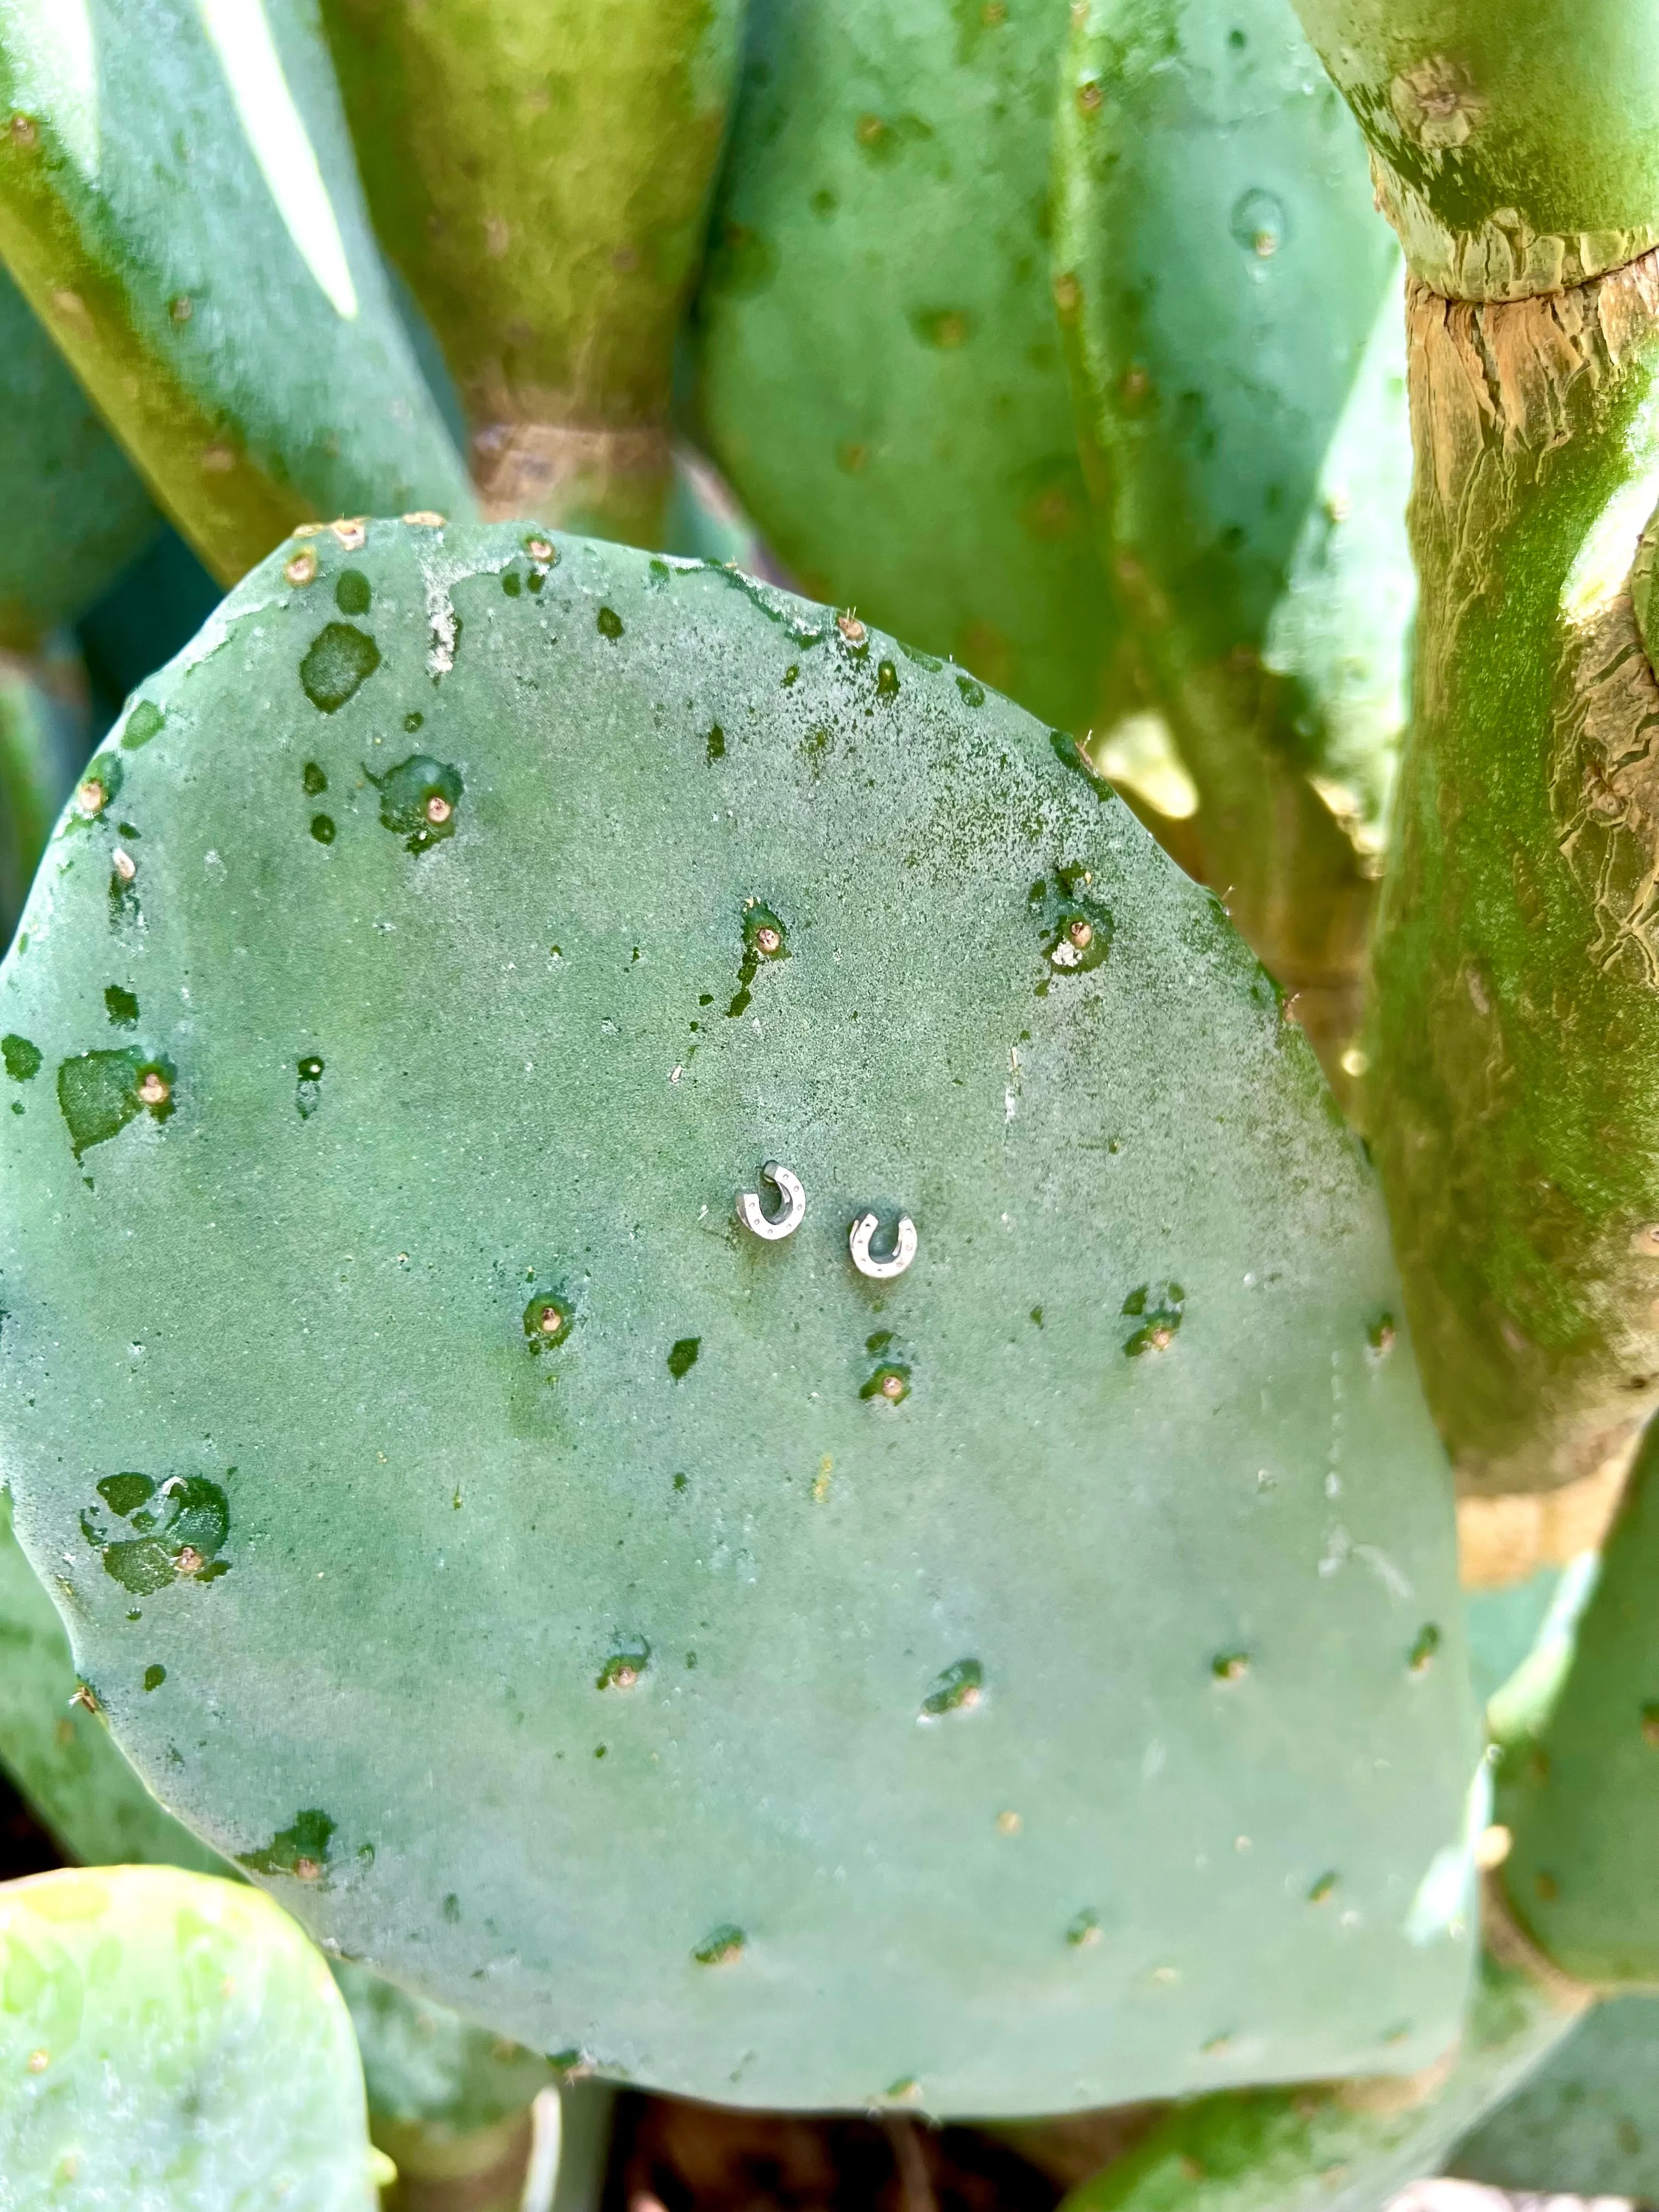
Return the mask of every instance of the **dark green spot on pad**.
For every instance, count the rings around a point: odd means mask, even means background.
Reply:
[[[57,1082],[59,1105],[77,1160],[88,1148],[112,1139],[140,1113],[147,1110],[155,1121],[164,1121],[173,1114],[174,1070],[166,1060],[149,1058],[136,1048],[88,1052],[60,1062]],[[157,1079],[162,1092],[153,1103],[141,1096],[141,1087],[150,1079]]]
[[[378,646],[368,634],[349,623],[330,623],[319,632],[300,664],[300,680],[307,696],[321,713],[333,714],[348,702],[380,665],[381,658]]]
[[[38,1073],[44,1060],[40,1049],[29,1040],[14,1032],[0,1037],[0,1056],[7,1076],[15,1082],[22,1083],[32,1080]]]

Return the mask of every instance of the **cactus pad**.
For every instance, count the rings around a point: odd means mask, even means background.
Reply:
[[[1047,267],[1048,186],[1054,82],[1066,26],[1064,8],[963,6],[963,0],[763,0],[757,7],[700,301],[700,403],[712,449],[777,554],[817,592],[854,596],[865,614],[944,653],[1077,734],[1122,710],[1119,615],[1092,538]]]
[[[86,1864],[166,1863],[206,1874],[230,1872],[222,1859],[163,1810],[112,1741],[103,1720],[78,1692],[75,1665],[62,1621],[12,1534],[9,1501],[0,1496],[0,1765],[67,1851]],[[156,1668],[146,1677],[152,1693],[165,1683],[165,1670]]]
[[[1310,51],[1288,0],[1251,0],[1223,11],[1183,0],[1093,0],[1074,9],[1056,128],[1054,277],[1074,382],[1105,545],[1201,802],[1195,826],[1206,880],[1224,888],[1237,924],[1300,1007],[1327,1066],[1334,1068],[1357,1024],[1359,975],[1389,786],[1405,715],[1406,643],[1415,597],[1403,517],[1410,471],[1398,249],[1374,216],[1362,137]]]
[[[951,667],[733,573],[522,529],[383,526],[281,550],[134,703],[91,771],[108,803],[65,817],[0,982],[0,1024],[39,1057],[0,1111],[0,1440],[25,1546],[48,1575],[116,1735],[165,1802],[330,1940],[530,2045],[725,2101],[1038,2112],[1231,2081],[1417,2068],[1451,2039],[1468,1972],[1462,1808],[1474,1758],[1445,1471],[1415,1382],[1374,1187],[1272,988],[1223,917],[1052,733]],[[65,1114],[59,1079],[105,1054],[133,1056],[101,1134]],[[776,1242],[738,1225],[739,1193],[777,1212],[769,1162],[799,1178],[805,1219]],[[318,700],[303,672],[332,629],[362,641],[350,696]],[[859,1272],[848,1231],[871,1212],[878,1268],[908,1217],[918,1250],[897,1277]]]
[[[362,2081],[347,2008],[315,1949],[274,1902],[244,1886],[157,1867],[58,1871],[0,1888],[0,2167],[11,2203],[86,2212],[118,2203],[128,2212],[257,2212],[276,2203],[299,2212],[372,2212],[374,2157],[368,2140]]]

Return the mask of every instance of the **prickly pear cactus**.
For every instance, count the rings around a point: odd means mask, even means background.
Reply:
[[[36,647],[47,633],[93,603],[160,526],[161,518],[145,487],[94,411],[50,337],[15,284],[0,269],[0,402],[8,434],[0,442],[0,501],[8,522],[0,543],[0,647],[18,652]]]
[[[234,580],[299,521],[362,510],[469,512],[467,480],[400,327],[364,212],[328,58],[308,9],[296,0],[57,0],[49,7],[19,0],[0,11],[0,98],[11,121],[0,144],[0,253],[74,370],[167,508],[223,581]]]
[[[0,2170],[12,2203],[89,2212],[118,2203],[127,2212],[172,2212],[184,2203],[204,2212],[261,2212],[276,2202],[298,2212],[373,2212],[376,2170],[366,2130],[362,2081],[347,2010],[324,1964],[298,1928],[270,1899],[244,1886],[160,1867],[59,1871],[0,1887]]]
[[[1504,2096],[1576,2028],[1578,2014],[1553,2002],[1523,1974],[1485,1959],[1462,2045],[1413,2084],[1381,2079],[1224,2094],[1178,2106],[1135,2148],[1066,2197],[1062,2212],[1375,2212],[1413,2179],[1432,2171],[1474,2115]]]
[[[1498,0],[1296,0],[1310,38],[1368,133],[1379,204],[1401,235],[1413,268],[1442,297],[1500,301],[1545,296],[1636,261],[1659,242],[1659,139],[1656,139],[1654,89],[1659,80],[1659,24],[1617,0],[1540,0],[1522,16]]]
[[[105,1722],[80,1687],[63,1622],[12,1534],[10,1502],[0,1496],[0,1765],[70,1854],[88,1864],[162,1863],[206,1874],[230,1874],[225,1861],[166,1813],[112,1744]],[[153,1692],[165,1679],[149,1678]]]
[[[1648,1600],[1659,1547],[1659,1436],[1650,1431],[1605,1552],[1599,1580],[1575,1627],[1570,1668],[1562,1666],[1524,1734],[1505,1747],[1499,1797],[1500,1816],[1515,1832],[1515,1847],[1502,1872],[1514,1910],[1534,1941],[1558,1966],[1592,1985],[1613,1986],[1659,1980],[1659,1903],[1656,1902],[1655,1808],[1659,1800],[1659,1660]]]
[[[0,1498],[0,1765],[70,1856],[90,1866],[143,1863],[235,1878],[238,1871],[164,1811],[118,1749],[79,1683],[64,1625],[11,1533],[9,1501]],[[392,2156],[407,2185],[424,2178],[499,2177],[501,2201],[516,2208],[522,2189],[534,2099],[555,2080],[549,2063],[432,2003],[423,2003],[364,1969],[337,1959],[331,1968],[349,2005],[362,2063],[374,2141]],[[562,2089],[570,2155],[557,2163],[573,2212],[587,2203],[579,2175],[592,2185],[609,2129],[602,2088],[584,2083]],[[158,1668],[146,1675],[147,1690],[159,1692],[166,1677]]]
[[[1120,617],[1093,546],[1047,270],[1048,180],[1054,76],[1066,22],[1063,7],[968,8],[948,0],[758,0],[697,317],[698,404],[709,446],[781,558],[817,593],[854,599],[862,613],[942,653],[1079,735],[1123,711]]]
[[[1455,2148],[1446,2166],[1450,2174],[1510,2190],[1651,2202],[1659,2191],[1659,2142],[1654,2125],[1652,2087],[1659,2061],[1659,1999],[1629,1995],[1596,2006],[1542,2068]]]
[[[1409,478],[1399,251],[1373,213],[1363,140],[1306,43],[1288,0],[1252,0],[1221,11],[1194,0],[1098,0],[1073,11],[1056,130],[1054,277],[1108,559],[1144,641],[1158,693],[1197,786],[1202,868],[1261,957],[1288,990],[1335,1080],[1358,1026],[1360,974],[1405,705],[1405,659],[1414,592],[1403,519]]]
[[[379,234],[427,313],[461,387],[471,428],[473,466],[487,514],[545,514],[566,526],[647,545],[660,544],[673,480],[667,423],[675,334],[696,276],[738,58],[742,0],[655,0],[620,10],[574,0],[455,0],[441,9],[408,8],[398,0],[325,0],[324,12]]]
[[[129,709],[63,825],[0,982],[0,1026],[26,1047],[0,1120],[0,1440],[24,1544],[52,1583],[116,1735],[167,1803],[333,1942],[530,2045],[722,2101],[840,2106],[890,2096],[945,2112],[1038,2112],[1245,2081],[1418,2068],[1452,2038],[1468,1967],[1465,1791],[1474,1761],[1444,1469],[1417,1391],[1374,1190],[1300,1035],[1225,920],[1051,733],[954,668],[731,572],[518,529],[370,525],[283,547]]]
[[[90,743],[85,674],[72,652],[56,645],[43,653],[25,656],[0,653],[0,943],[9,942],[52,826],[67,798]]]

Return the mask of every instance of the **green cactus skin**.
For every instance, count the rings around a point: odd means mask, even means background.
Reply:
[[[1401,231],[1413,266],[1433,289],[1450,297],[1501,300],[1559,291],[1634,259],[1659,240],[1659,28],[1650,11],[1620,0],[1539,0],[1520,10],[1499,0],[1297,0],[1304,23],[1370,138],[1379,202]]]
[[[122,782],[109,813],[64,824],[0,981],[0,1026],[31,1042],[46,1072],[0,1119],[0,1440],[25,1547],[48,1573],[116,1737],[173,1812],[277,1891],[323,1938],[528,2044],[722,2102],[854,2107],[908,2082],[926,2109],[1018,2115],[1255,2079],[1419,2068],[1455,2033],[1470,1953],[1459,1922],[1464,1784],[1475,1759],[1444,1474],[1410,1366],[1376,1195],[1303,1040],[1237,935],[1060,739],[952,669],[731,572],[526,531],[382,525],[357,549],[324,533],[307,584],[279,550],[133,705],[96,771]],[[789,1164],[809,1193],[805,1225],[776,1246],[738,1229],[733,1206],[768,1159]],[[921,1256],[885,1285],[854,1273],[848,1231],[866,1207],[915,1220]],[[144,833],[131,908],[109,896],[115,810]],[[1109,957],[1074,961],[1088,914],[1110,917]],[[862,1389],[880,1366],[910,1370],[902,1403]],[[111,986],[140,1002],[130,1030],[109,1023]]]
[[[725,133],[740,46],[741,0],[659,0],[620,9],[589,0],[452,0],[441,8],[414,8],[399,0],[322,0],[376,228],[428,316],[460,386],[471,428],[473,471],[488,514],[545,514],[563,526],[648,546],[661,544],[672,482],[667,420],[674,337],[698,270],[713,181]]]
[[[279,2201],[286,2212],[373,2212],[374,2159],[368,2139],[362,2080],[346,2007],[312,1944],[273,1900],[246,1887],[163,1867],[61,1870],[0,1887],[0,2169],[12,2203],[94,2212],[118,2203],[127,2212],[260,2212]]]
[[[1659,2068],[1659,1998],[1632,1995],[1599,2004],[1523,2087],[1456,2146],[1444,2170],[1458,2177],[1515,2191],[1653,2202],[1659,2194],[1659,2146],[1654,2127],[1653,2083]]]
[[[0,510],[7,518],[0,545],[0,649],[27,651],[38,647],[47,633],[95,601],[160,527],[161,519],[144,486],[99,418],[42,325],[13,282],[0,270],[0,402],[7,432],[0,445]]]
[[[1061,2212],[1378,2212],[1402,2185],[1431,2171],[1474,2118],[1504,2098],[1578,2027],[1578,2015],[1557,2008],[1523,1974],[1504,1969],[1486,1955],[1462,2046],[1450,2063],[1425,2079],[1418,2095],[1399,2082],[1364,2081],[1210,2096],[1178,2107],[1139,2146],[1065,2197]]]
[[[362,2055],[373,2140],[391,2158],[411,2200],[434,2212],[453,2203],[459,2212],[520,2212],[531,2144],[532,2101],[556,2081],[549,2062],[466,2022],[441,2006],[423,2003],[360,1966],[339,1961],[333,1969],[350,2011]],[[563,2094],[575,2100],[586,2092],[579,2087]]]
[[[861,612],[1010,693],[1034,713],[1078,734],[1115,720],[1128,702],[1119,612],[1094,550],[1047,269],[1048,164],[1064,7],[939,0],[758,0],[698,313],[699,408],[708,446],[782,562],[820,597],[854,600]]]
[[[53,822],[65,802],[89,744],[89,720],[85,672],[64,640],[58,638],[39,654],[16,657],[0,649],[0,945],[9,942]]]
[[[9,1502],[0,1496],[0,1765],[67,1851],[87,1865],[146,1863],[238,1879],[238,1871],[162,1809],[117,1748],[104,1721],[77,1692],[78,1680],[64,1624],[12,1534]],[[337,1958],[330,1963],[350,2009],[363,2066],[373,2140],[394,2160],[405,2183],[424,2177],[434,2164],[480,2167],[503,2163],[502,2146],[520,2150],[513,2207],[522,2187],[530,2105],[556,2078],[550,2063],[434,2004],[417,2000],[363,1969]],[[589,2205],[603,2162],[604,2110],[610,2093],[599,2084],[574,2083],[561,2088],[565,2139],[558,2166],[561,2207],[570,2212]],[[146,1678],[151,1695],[165,1686],[151,1674]],[[601,2137],[597,2160],[591,2138]]]
[[[1600,1577],[1577,1626],[1571,1663],[1526,1734],[1507,1746],[1500,1773],[1499,1814],[1516,1839],[1502,1874],[1513,1908],[1534,1942],[1565,1972],[1600,1987],[1659,1983],[1659,1676],[1650,1598],[1659,1548],[1659,1431],[1651,1431],[1632,1471],[1620,1513],[1604,1550]]]
[[[224,1860],[167,1814],[115,1747],[104,1719],[77,1691],[78,1678],[62,1620],[12,1534],[10,1503],[0,1496],[0,1765],[63,1848],[86,1864],[153,1863],[223,1876],[234,1872]]]
[[[1362,139],[1303,39],[1288,0],[1255,0],[1219,11],[1191,0],[1095,0],[1073,10],[1055,132],[1054,281],[1106,557],[1143,639],[1158,697],[1199,790],[1201,866],[1245,936],[1287,990],[1335,1083],[1357,1028],[1361,970],[1405,703],[1405,656],[1414,593],[1403,518],[1411,465],[1401,353],[1399,252],[1372,210]]]
[[[10,0],[0,12],[0,95],[12,120],[0,143],[0,250],[18,283],[158,498],[222,581],[232,581],[307,518],[416,508],[470,513],[467,478],[405,340],[367,222],[337,92],[308,1],[232,0]]]

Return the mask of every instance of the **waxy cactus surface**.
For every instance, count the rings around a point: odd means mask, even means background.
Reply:
[[[361,2072],[347,2009],[323,1961],[284,1912],[248,1887],[161,1867],[62,1870],[0,1888],[0,2176],[9,2203],[78,2212],[371,2212],[375,2202]]]
[[[515,528],[371,524],[283,546],[133,705],[89,773],[106,803],[66,817],[0,982],[0,1021],[39,1056],[0,1117],[0,1435],[25,1547],[56,1583],[85,1677],[162,1801],[331,1941],[534,2046],[724,2101],[1033,2112],[1243,2081],[1418,2069],[1452,2039],[1469,1969],[1467,1788],[1475,1764],[1443,1466],[1419,1396],[1370,1181],[1269,983],[1219,913],[1050,733],[956,668],[734,574]],[[800,1179],[805,1219],[776,1243],[738,1228],[735,1200],[771,1161]],[[914,1222],[918,1255],[896,1279],[857,1273],[848,1232],[866,1210]]]
[[[713,451],[780,556],[814,593],[855,600],[861,614],[962,665],[1080,737],[1133,705],[1115,594],[1096,557],[1049,283],[1047,200],[1055,74],[1066,24],[1064,7],[966,7],[945,0],[758,0],[696,325],[699,413]]]
[[[1406,648],[1414,592],[1402,518],[1409,471],[1397,249],[1375,216],[1360,133],[1318,68],[1288,0],[1255,0],[1219,11],[1206,0],[1095,0],[1073,11],[1056,131],[1054,269],[1107,563],[1118,582],[1201,805],[1194,829],[1206,877],[1285,988],[1339,1086],[1358,1024],[1363,961],[1405,708]]]

